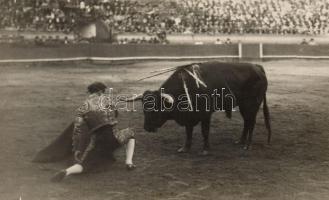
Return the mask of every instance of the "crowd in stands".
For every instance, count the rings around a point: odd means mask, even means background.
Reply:
[[[300,44],[303,45],[309,45],[314,46],[312,45],[317,45],[317,44],[314,38],[312,38],[308,41],[304,38]]]
[[[291,34],[327,34],[329,29],[328,25],[329,13],[329,1],[325,0],[241,0],[237,1],[231,0],[222,0],[218,1],[200,1],[196,8],[186,5],[190,8],[184,10],[184,16],[174,19],[184,25],[182,26],[174,26],[174,32],[182,32],[186,31],[186,27],[195,33],[239,33],[243,34],[248,33]]]
[[[219,45],[225,44],[228,45],[232,44],[232,42],[230,38],[228,38],[224,41],[223,41],[218,38],[217,38],[215,42],[214,43],[214,44]]]
[[[64,9],[66,3],[61,1],[59,2],[48,0],[0,0],[0,29],[7,28],[17,30],[46,31],[69,32],[73,31],[76,24],[77,13],[68,9]]]
[[[49,36],[47,37],[43,35],[44,36],[36,36],[34,39],[35,46],[36,45],[41,46],[46,45],[50,45],[65,44],[69,44],[70,42],[68,37],[61,38],[58,36],[52,37],[54,36]]]
[[[21,30],[32,29],[32,30],[55,31],[69,32],[74,30],[77,25],[79,20],[102,20],[117,33],[136,33],[157,34],[164,31],[168,34],[200,33],[205,34],[260,34],[328,34],[329,30],[329,0],[185,0],[177,1],[171,0],[162,1],[158,0],[148,1],[126,0],[0,0],[0,29],[11,27]]]
[[[166,42],[164,41],[159,40],[157,37],[153,37],[149,38],[141,37],[143,38],[134,38],[130,39],[126,38],[120,39],[116,42],[119,44],[158,44],[163,43],[161,44],[166,44]]]

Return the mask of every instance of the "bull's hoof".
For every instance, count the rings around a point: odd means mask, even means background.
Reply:
[[[210,155],[210,152],[207,150],[201,150],[203,151],[199,152],[199,155],[202,156],[206,156]]]
[[[242,148],[245,150],[252,150],[252,146],[250,145],[246,145]]]
[[[241,143],[241,141],[239,140],[237,140],[235,141],[234,142],[235,145],[240,145]]]
[[[186,147],[182,147],[178,149],[177,152],[180,153],[185,153],[189,152],[190,149]]]
[[[241,140],[238,140],[234,141],[234,144],[237,145],[244,145],[245,143],[246,142]]]

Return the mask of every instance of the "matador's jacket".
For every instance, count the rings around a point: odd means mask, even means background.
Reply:
[[[96,130],[106,125],[112,126],[112,134],[118,141],[122,145],[127,143],[129,139],[134,137],[134,132],[129,128],[121,130],[117,130],[116,126],[118,122],[117,119],[118,112],[115,106],[113,99],[109,95],[105,94],[100,94],[94,93],[89,96],[82,105],[77,109],[74,124],[73,134],[72,138],[73,144],[73,151],[79,151],[83,153],[81,160],[83,160],[83,158],[88,152],[94,148],[96,135],[94,134]]]
[[[48,162],[54,162],[69,158],[72,154],[72,144],[73,146],[73,151],[79,151],[83,154],[82,157],[86,156],[95,144],[95,134],[96,130],[106,125],[112,126],[112,131],[108,134],[112,134],[121,146],[127,143],[129,139],[134,137],[134,132],[130,128],[119,130],[115,127],[118,123],[117,118],[117,110],[114,101],[111,101],[109,94],[91,94],[77,110],[74,122],[65,128],[62,133],[49,144],[38,152],[33,159],[33,162],[39,162],[43,163]]]

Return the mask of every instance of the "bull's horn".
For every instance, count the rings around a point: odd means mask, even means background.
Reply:
[[[142,94],[137,94],[139,95],[133,95],[132,97],[124,99],[124,101],[128,102],[139,101],[137,100],[142,100],[143,96]]]
[[[161,93],[161,97],[165,99],[168,103],[173,104],[174,102],[174,100],[172,96],[168,94],[164,93]]]

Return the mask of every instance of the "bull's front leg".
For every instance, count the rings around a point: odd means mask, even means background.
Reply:
[[[210,117],[204,120],[202,120],[201,125],[201,129],[204,141],[203,148],[200,154],[203,155],[209,155],[209,148],[210,150],[209,142],[209,138],[210,122]]]
[[[184,143],[183,147],[179,148],[177,151],[180,153],[184,153],[189,151],[191,147],[192,143],[192,136],[193,130],[193,126],[187,126],[185,127],[186,131],[186,135],[185,144]]]

